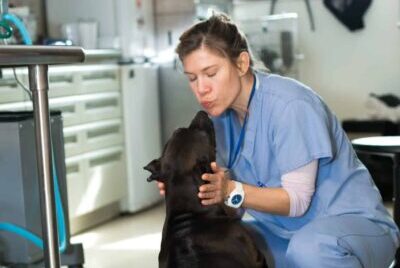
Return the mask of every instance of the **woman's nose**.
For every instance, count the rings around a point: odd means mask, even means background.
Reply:
[[[210,92],[211,88],[209,84],[203,79],[198,79],[198,83],[197,88],[198,93],[201,95],[208,94],[206,93]]]

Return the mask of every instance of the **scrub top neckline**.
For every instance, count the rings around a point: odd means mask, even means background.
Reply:
[[[256,75],[254,72],[253,76],[254,80],[247,107],[247,111],[242,126],[237,116],[233,117],[232,114],[232,109],[230,109],[228,113],[229,121],[229,134],[230,138],[228,159],[228,163],[227,168],[231,170],[237,161],[239,155],[245,145],[244,144],[245,133],[246,131],[249,118],[250,109],[253,98],[254,98],[255,92],[258,87],[258,80]],[[238,125],[240,129],[239,137],[237,137],[237,131]],[[237,138],[237,142],[235,144],[235,135]]]

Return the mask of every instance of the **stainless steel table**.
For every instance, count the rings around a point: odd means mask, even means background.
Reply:
[[[60,267],[60,262],[58,246],[58,236],[55,209],[55,203],[53,187],[52,160],[49,121],[48,92],[48,65],[83,62],[85,58],[85,54],[83,49],[79,47],[39,46],[6,45],[8,46],[0,46],[0,66],[7,67],[27,66],[29,74],[29,87],[32,92],[35,128],[37,159],[40,190],[41,210],[45,265],[49,268],[56,268]]]
[[[393,203],[394,201],[393,218],[399,228],[400,226],[400,136],[379,136],[375,137],[369,137],[356,139],[352,140],[353,147],[358,154],[371,155],[375,155],[392,158],[393,166]],[[400,252],[398,251],[396,255],[396,267],[400,267]]]

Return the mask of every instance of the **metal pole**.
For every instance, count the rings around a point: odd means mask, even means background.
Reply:
[[[400,199],[399,195],[400,187],[400,155],[397,153],[395,153],[393,159],[392,157],[393,163],[393,197],[394,205],[393,214],[395,222],[399,228],[400,226]],[[393,267],[400,267],[400,251],[399,248],[396,252],[395,259],[395,266]]]
[[[395,221],[398,227],[400,227],[400,199],[399,195],[400,187],[400,161],[399,156],[395,153],[392,159],[393,161],[393,194],[394,208],[393,213]]]
[[[56,212],[54,193],[52,167],[52,159],[50,133],[48,98],[48,65],[28,65],[29,75],[29,80],[30,88],[32,92],[36,142],[37,159],[38,165],[39,183],[40,189],[39,189],[41,204],[42,227],[44,247],[44,256],[46,268],[60,268],[60,263],[58,245],[58,236],[55,210]]]

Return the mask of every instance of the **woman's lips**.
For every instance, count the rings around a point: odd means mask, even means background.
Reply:
[[[209,109],[212,105],[212,102],[210,101],[202,101],[201,103],[201,107],[202,105],[205,109]]]

